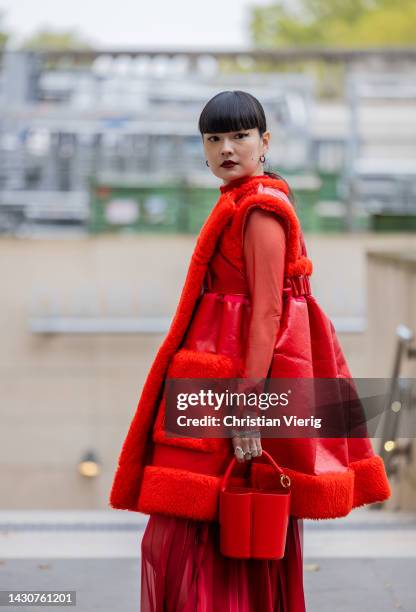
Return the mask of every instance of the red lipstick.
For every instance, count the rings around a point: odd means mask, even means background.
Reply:
[[[237,163],[230,160],[225,160],[221,165],[221,167],[230,168],[236,165],[237,165]]]

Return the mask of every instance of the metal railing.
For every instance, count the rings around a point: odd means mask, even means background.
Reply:
[[[384,461],[387,474],[390,475],[397,473],[398,465],[396,459],[398,457],[404,457],[405,461],[409,462],[411,458],[411,441],[409,440],[403,443],[399,443],[398,439],[400,436],[402,418],[404,418],[405,408],[412,409],[413,397],[410,393],[406,407],[398,397],[402,396],[406,390],[404,386],[408,385],[408,379],[401,378],[401,373],[404,360],[411,360],[416,359],[416,347],[413,343],[414,337],[414,332],[404,325],[399,325],[396,330],[397,342],[393,365],[390,387],[386,402],[384,420],[381,441],[381,446],[380,455]],[[411,393],[413,385],[410,385],[410,391]],[[404,385],[400,383],[404,380]]]

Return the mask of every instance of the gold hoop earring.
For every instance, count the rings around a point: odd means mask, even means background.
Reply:
[[[264,163],[266,159],[264,154],[262,154],[259,159],[260,162],[263,163]]]
[[[205,160],[206,165],[209,167],[209,165],[208,160]]]

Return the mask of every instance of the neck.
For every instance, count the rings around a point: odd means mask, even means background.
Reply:
[[[269,178],[266,174],[260,173],[261,174],[247,175],[240,177],[236,178],[229,181],[220,186],[221,193],[227,192],[231,190],[239,187],[251,181],[255,182],[261,179]]]
[[[265,176],[261,168],[254,173],[250,175],[244,175],[244,177],[240,177],[236,179],[226,180],[225,178],[223,181],[223,185],[221,186],[225,186],[229,184],[239,180],[239,178],[244,178],[248,179],[257,176]]]

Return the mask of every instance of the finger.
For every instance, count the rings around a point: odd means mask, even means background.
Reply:
[[[251,439],[249,438],[242,438],[242,446],[244,453],[244,460],[246,461],[250,461],[251,459],[251,454],[249,455],[247,454],[246,456],[246,453],[250,453],[250,449]]]
[[[244,437],[240,439],[243,441],[242,442],[242,446],[244,453],[246,453],[250,451],[250,438]]]
[[[252,454],[252,457],[257,457],[258,455],[258,448],[256,438],[251,438],[250,445],[250,450]]]
[[[232,438],[232,439],[234,450],[234,454],[236,458],[239,463],[243,463],[244,461],[244,453],[242,444],[242,440],[240,437],[236,436]]]

